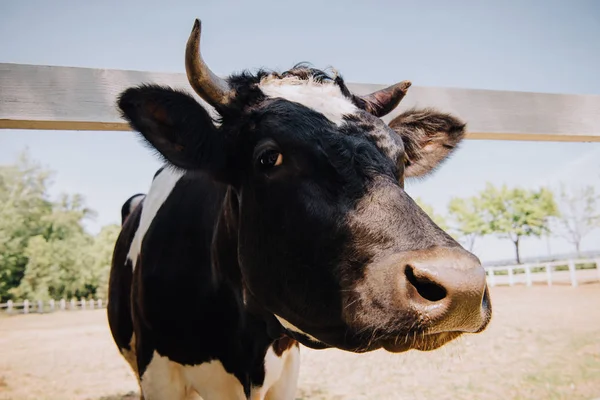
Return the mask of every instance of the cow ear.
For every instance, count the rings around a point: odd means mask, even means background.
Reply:
[[[117,104],[123,116],[134,130],[138,131],[152,148],[156,149],[167,161],[177,167],[188,170],[197,169],[215,173],[221,170],[225,163],[225,140],[216,127],[207,111],[191,95],[170,88],[153,85],[144,85],[125,90],[119,97]]]
[[[423,176],[431,172],[447,158],[465,136],[465,123],[450,115],[438,112],[432,109],[423,109],[419,110],[413,109],[403,113],[391,121],[389,125],[402,139],[404,143],[406,159],[405,172],[405,177],[416,177]]]

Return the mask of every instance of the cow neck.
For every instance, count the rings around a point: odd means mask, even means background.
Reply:
[[[230,187],[225,194],[214,235],[212,247],[213,255],[213,273],[216,285],[226,285],[231,287],[241,301],[240,306],[250,329],[256,330],[258,326],[273,341],[279,339],[283,336],[282,327],[272,313],[266,310],[258,303],[244,284],[238,260],[238,241],[239,201],[234,189]]]

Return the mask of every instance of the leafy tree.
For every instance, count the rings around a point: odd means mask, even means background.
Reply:
[[[446,221],[444,217],[440,214],[436,213],[432,206],[424,202],[423,202],[421,198],[417,197],[415,201],[424,212],[442,229],[446,231],[448,230],[448,226]]]
[[[452,229],[459,238],[465,244],[469,251],[473,251],[476,238],[490,233],[489,226],[485,220],[480,200],[476,197],[464,198],[452,198],[448,206]]]
[[[558,226],[558,232],[568,241],[575,246],[578,256],[580,253],[581,243],[584,237],[592,231],[600,226],[600,195],[597,194],[594,187],[590,185],[569,190],[561,183],[558,195],[558,200],[560,212],[560,216],[556,219]]]
[[[120,229],[118,225],[105,226],[95,238],[84,230],[83,222],[96,214],[86,207],[82,196],[77,194],[71,195],[64,194],[55,201],[50,201],[47,190],[51,173],[32,161],[27,153],[23,153],[14,165],[0,166],[0,301],[16,298],[41,299],[97,296],[106,297],[113,247]]]
[[[11,288],[18,286],[23,276],[28,259],[25,252],[30,238],[43,233],[46,227],[44,220],[52,211],[52,203],[48,200],[47,186],[52,174],[32,161],[26,151],[18,157],[17,162],[13,165],[0,166],[0,301],[4,301],[12,297],[9,292]]]
[[[520,188],[509,189],[505,184],[499,189],[488,182],[485,189],[480,194],[479,199],[484,219],[489,228],[489,232],[493,233],[502,238],[509,238],[515,246],[516,258],[517,263],[521,263],[519,248],[521,238],[530,236],[539,237],[549,231],[550,218],[560,215],[552,192],[545,187],[538,190],[528,190]]]
[[[42,299],[62,297],[85,296],[93,289],[86,286],[91,277],[90,265],[92,264],[94,256],[90,251],[93,240],[92,236],[85,232],[82,225],[83,220],[94,214],[84,206],[82,197],[78,195],[71,196],[63,195],[58,202],[54,203],[52,212],[42,218],[44,225],[43,233],[31,238],[25,251],[27,262],[24,274],[19,286],[11,291],[17,297]]]
[[[121,229],[120,225],[112,224],[103,227],[99,233],[94,239],[90,252],[94,256],[90,267],[91,273],[89,285],[97,288],[95,294],[97,297],[106,299],[108,295],[108,283],[114,247]]]

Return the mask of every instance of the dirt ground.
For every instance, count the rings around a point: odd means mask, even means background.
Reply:
[[[494,287],[491,292],[495,318],[483,334],[466,336],[436,351],[426,353],[413,351],[405,354],[390,354],[380,351],[359,355],[333,350],[314,351],[302,347],[302,365],[297,399],[482,399],[600,399],[600,284],[594,283],[573,288],[567,285],[523,287]],[[133,375],[117,351],[108,329],[104,310],[61,312],[44,315],[24,315],[0,318],[0,399],[105,400],[133,399],[137,388]]]

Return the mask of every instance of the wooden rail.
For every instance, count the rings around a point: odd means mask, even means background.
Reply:
[[[185,74],[31,65],[0,63],[0,129],[33,129],[110,131],[129,130],[115,108],[115,100],[118,93],[130,86],[151,82],[190,90]],[[400,112],[410,107],[436,107],[444,111],[454,113],[468,122],[468,139],[596,142],[600,141],[600,96],[553,94],[413,86],[399,108],[384,119],[388,121]],[[357,94],[367,94],[385,85],[350,83],[349,88]],[[411,77],[398,76],[398,80],[407,79]]]

